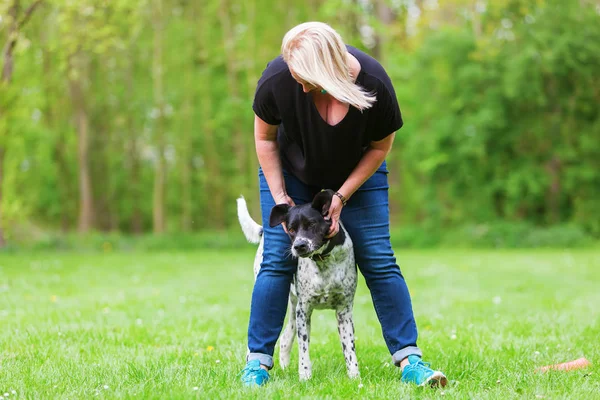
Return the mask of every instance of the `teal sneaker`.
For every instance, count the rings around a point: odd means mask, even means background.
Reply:
[[[247,362],[246,367],[243,369],[241,378],[244,385],[252,387],[257,386],[261,386],[265,384],[269,379],[269,375],[267,371],[261,368],[259,360],[254,360]]]
[[[413,383],[422,386],[428,385],[432,387],[440,386],[443,387],[447,385],[447,378],[441,371],[435,371],[430,368],[430,364],[422,361],[421,358],[415,355],[408,356],[408,364],[403,368],[401,381],[407,383]]]

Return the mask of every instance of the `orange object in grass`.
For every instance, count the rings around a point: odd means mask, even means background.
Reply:
[[[536,369],[537,372],[545,372],[549,370],[557,370],[566,371],[586,368],[592,364],[585,358],[580,358],[573,361],[546,366]]]

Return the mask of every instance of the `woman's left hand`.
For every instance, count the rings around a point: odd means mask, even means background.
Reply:
[[[333,196],[332,202],[327,215],[325,217],[326,219],[331,220],[331,226],[326,238],[330,238],[335,236],[339,230],[339,222],[340,216],[343,206],[342,202],[337,196]]]

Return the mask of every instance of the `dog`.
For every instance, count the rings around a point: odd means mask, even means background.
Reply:
[[[299,380],[311,379],[312,373],[309,351],[311,316],[314,309],[335,309],[337,318],[338,330],[349,378],[355,378],[359,376],[358,362],[355,351],[354,327],[352,318],[353,302],[357,284],[357,271],[351,238],[341,222],[339,232],[331,239],[325,237],[331,226],[331,221],[325,219],[331,204],[334,191],[326,190],[317,194],[311,203],[294,206],[279,204],[272,207],[268,224],[272,227],[285,223],[291,243],[291,255],[298,259],[298,267],[290,289],[288,323],[280,339],[280,365],[283,369],[289,366],[291,350],[294,338],[297,332],[299,353]],[[239,221],[243,232],[249,242],[259,244],[254,263],[254,279],[259,274],[262,258],[264,242],[262,226],[255,222],[249,214],[244,198],[240,197],[237,201]]]

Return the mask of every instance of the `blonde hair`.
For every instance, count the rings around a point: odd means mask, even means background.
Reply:
[[[321,87],[337,100],[351,105],[362,111],[371,107],[376,99],[374,94],[368,92],[363,88],[355,83],[351,75],[347,55],[347,49],[340,35],[327,24],[319,22],[307,22],[296,26],[287,32],[283,38],[281,50],[283,58],[290,70],[301,79],[314,86]]]

